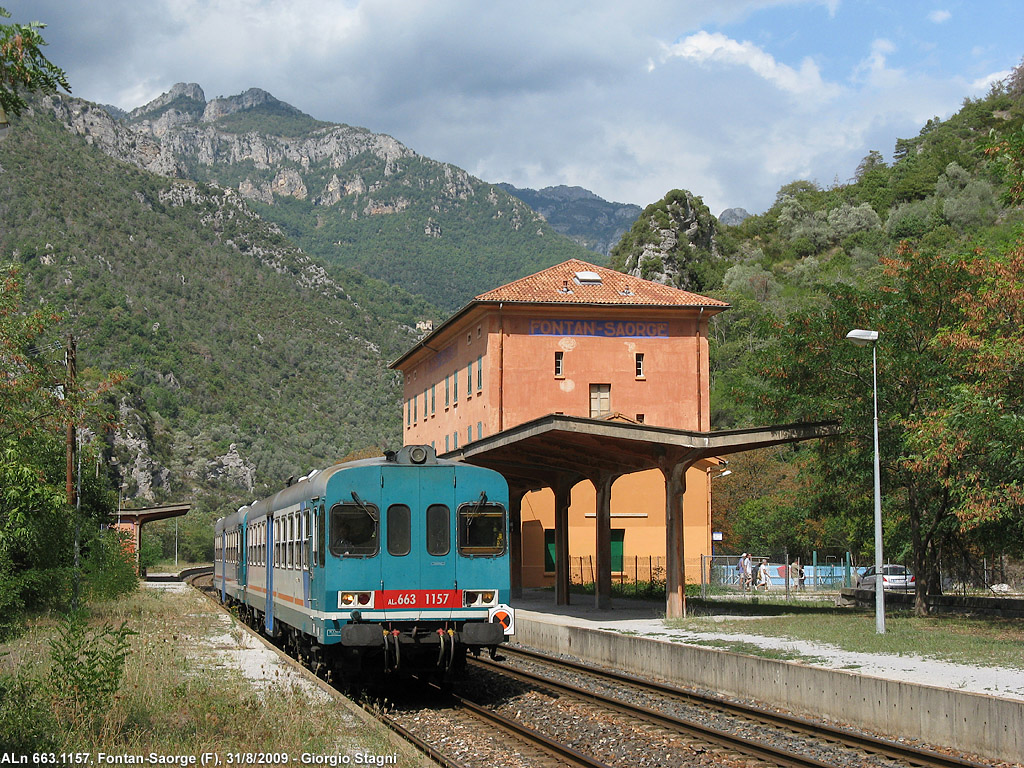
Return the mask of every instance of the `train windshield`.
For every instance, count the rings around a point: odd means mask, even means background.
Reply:
[[[336,556],[365,557],[377,555],[379,546],[379,509],[374,505],[365,503],[348,502],[334,505],[331,510],[329,530],[330,534],[329,552]]]
[[[458,512],[458,544],[460,554],[468,556],[492,556],[504,554],[506,546],[506,510],[502,505],[476,502],[460,506]]]

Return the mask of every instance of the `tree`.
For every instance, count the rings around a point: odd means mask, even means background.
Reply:
[[[69,508],[65,488],[66,455],[64,437],[67,425],[91,423],[98,431],[106,420],[104,396],[122,377],[117,373],[92,382],[85,375],[72,384],[67,380],[64,366],[60,361],[62,344],[53,340],[52,329],[60,317],[45,310],[24,311],[18,270],[8,267],[0,283],[0,636],[11,630],[18,614],[25,608],[61,605],[68,596],[73,574],[78,509]],[[106,568],[118,565],[115,558],[97,558],[98,549],[106,545],[96,533],[107,520],[114,500],[105,478],[83,472],[80,502],[83,523],[85,553],[90,561]],[[108,574],[93,571],[93,583],[108,583]]]
[[[38,31],[46,26],[38,22],[31,22],[27,24],[0,24],[0,122],[5,122],[3,112],[18,115],[28,106],[21,95],[21,91],[30,92],[49,93],[61,88],[71,92],[64,72],[47,60],[40,50],[46,44]],[[0,18],[10,18],[10,13],[0,6]]]
[[[888,554],[898,554],[905,544],[917,574],[916,611],[927,613],[925,595],[939,592],[938,565],[943,550],[950,547],[970,546],[972,533],[987,521],[1021,522],[1024,481],[1020,341],[1024,309],[1021,247],[999,254],[974,249],[950,254],[934,251],[917,252],[903,243],[894,258],[883,259],[885,281],[875,289],[832,289],[823,308],[801,311],[774,325],[769,345],[760,356],[763,385],[758,397],[775,419],[790,420],[831,418],[841,423],[844,437],[819,444],[822,506],[854,520],[870,520],[872,503],[872,373],[870,356],[844,342],[847,331],[859,327],[878,330],[878,380],[883,506]]]

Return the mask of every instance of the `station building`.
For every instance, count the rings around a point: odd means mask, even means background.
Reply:
[[[432,444],[440,456],[547,415],[604,419],[703,433],[709,431],[708,321],[729,306],[724,302],[576,260],[570,260],[477,296],[390,366],[404,373],[404,443]],[[614,577],[630,570],[629,562],[662,560],[666,554],[666,482],[661,470],[653,469],[620,476],[611,487],[611,569]],[[550,586],[555,580],[555,496],[550,488],[537,488],[522,497],[520,537],[522,586]],[[700,556],[711,552],[710,477],[718,462],[711,456],[686,468],[683,498],[684,559],[689,580],[698,579]],[[572,487],[568,519],[569,557],[586,559],[595,556],[595,487],[589,480]]]

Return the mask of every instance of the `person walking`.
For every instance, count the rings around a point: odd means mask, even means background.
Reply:
[[[757,587],[763,586],[766,593],[770,588],[770,582],[769,569],[767,559],[762,559],[758,569],[757,580]]]
[[[746,591],[751,585],[751,576],[752,576],[750,555],[744,552],[741,557],[739,564],[739,579],[741,591]]]

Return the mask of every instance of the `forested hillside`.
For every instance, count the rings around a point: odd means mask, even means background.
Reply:
[[[194,499],[197,507],[188,523],[207,546],[210,514],[265,493],[288,478],[372,446],[393,447],[400,442],[399,381],[386,365],[416,339],[415,320],[436,315],[425,302],[348,269],[325,266],[299,251],[278,229],[255,216],[238,194],[188,181],[171,180],[112,159],[67,131],[50,110],[36,109],[0,147],[0,253],[19,270],[29,305],[48,304],[67,318],[51,331],[59,342],[70,332],[78,339],[78,362],[86,379],[95,371],[121,369],[128,377],[110,396],[119,429],[91,436],[101,442],[102,462],[94,471],[109,477],[131,505]]]
[[[571,258],[588,258],[590,253],[553,229],[540,215],[499,187],[481,181],[460,168],[419,155],[393,138],[361,128],[320,122],[257,88],[236,96],[208,100],[197,84],[178,84],[160,97],[117,121],[101,109],[71,99],[54,102],[59,119],[113,155],[158,173],[236,189],[265,220],[276,223],[303,250],[331,264],[347,267],[397,286],[450,313],[487,289]]]
[[[912,565],[923,590],[940,590],[939,571],[948,579],[973,580],[984,559],[1024,555],[1024,367],[1021,360],[1024,294],[1024,64],[985,98],[965,101],[961,110],[947,120],[931,119],[916,137],[897,140],[892,164],[877,151],[868,152],[848,183],[824,188],[810,180],[797,180],[781,188],[771,209],[736,226],[715,228],[722,284],[706,283],[704,288],[733,306],[712,320],[712,419],[718,428],[832,417],[842,425],[844,437],[816,445],[735,458],[732,477],[717,484],[713,523],[736,551],[839,555],[850,550],[862,564],[872,553],[872,350],[857,349],[843,338],[852,328],[876,329],[884,527],[887,559]]]
[[[582,188],[562,185],[535,190],[501,183],[499,187],[521,200],[543,216],[555,230],[569,237],[575,242],[600,255],[596,262],[601,265],[642,211],[638,205],[609,202]]]

